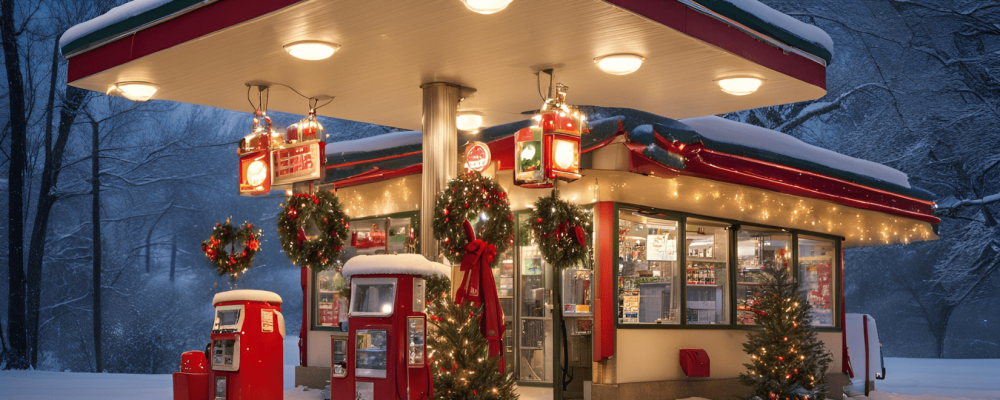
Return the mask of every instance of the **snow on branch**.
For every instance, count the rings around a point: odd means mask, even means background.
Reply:
[[[775,130],[786,133],[792,129],[801,125],[810,119],[817,116],[828,113],[839,108],[841,104],[845,99],[854,94],[872,87],[890,91],[890,89],[884,85],[879,83],[865,83],[841,94],[833,101],[825,102],[815,102],[799,111],[797,115],[791,119],[786,121],[776,128]]]
[[[952,196],[947,197],[938,203],[938,209],[941,210],[956,209],[964,206],[979,205],[983,205],[1000,202],[1000,193],[996,193],[979,199],[967,199],[959,200]]]

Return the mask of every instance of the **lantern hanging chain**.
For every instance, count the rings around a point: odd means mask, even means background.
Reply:
[[[270,85],[278,85],[289,89],[299,96],[308,100],[310,109],[315,111],[316,110],[331,103],[335,98],[334,96],[330,96],[329,100],[319,105],[320,98],[307,96],[298,91],[291,86],[279,83],[269,83],[271,84],[257,86],[260,94],[265,91],[267,92],[263,98],[258,101],[262,104],[264,110],[267,110],[267,106],[269,95]],[[257,108],[250,99],[250,87],[256,85],[247,84],[248,89],[247,96],[251,107],[255,109]]]

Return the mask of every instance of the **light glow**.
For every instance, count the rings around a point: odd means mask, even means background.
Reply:
[[[638,70],[641,66],[644,58],[638,55],[632,54],[613,54],[606,56],[595,58],[595,62],[601,70],[609,74],[616,75],[625,75],[630,74]]]
[[[719,79],[717,82],[723,92],[738,96],[742,96],[751,94],[757,91],[762,84],[763,80],[755,77],[736,77],[732,78]]]
[[[314,40],[303,40],[286,44],[283,48],[291,55],[299,59],[313,61],[326,59],[333,55],[340,47],[339,45],[332,43]]]
[[[483,123],[483,114],[479,112],[474,112],[462,111],[464,112],[459,112],[456,118],[456,125],[458,130],[463,131],[474,131],[479,129]]]
[[[133,101],[142,102],[148,101],[156,93],[160,87],[153,83],[137,81],[131,81],[127,82],[120,82],[109,86],[107,93],[108,95],[114,94],[119,95]]]
[[[496,13],[505,9],[513,0],[462,0],[462,1],[468,9],[477,13],[487,15]]]
[[[572,170],[577,158],[577,147],[575,142],[563,140],[554,140],[553,143],[554,161],[557,167],[563,170]]]

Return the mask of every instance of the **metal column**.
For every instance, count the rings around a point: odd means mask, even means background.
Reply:
[[[433,235],[433,222],[436,197],[449,181],[457,176],[457,155],[458,151],[456,119],[461,86],[444,82],[432,82],[421,85],[423,92],[422,123],[423,131],[423,149],[422,184],[420,218],[420,237],[421,253],[429,260],[438,261],[438,244]]]

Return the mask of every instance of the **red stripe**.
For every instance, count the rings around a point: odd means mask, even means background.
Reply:
[[[700,143],[686,145],[682,153],[687,158],[686,169],[677,170],[665,166],[642,155],[640,151],[633,149],[629,167],[632,172],[665,176],[680,174],[699,177],[755,187],[793,195],[829,201],[852,207],[886,213],[936,224],[941,221],[933,216],[932,203],[887,192],[805,171],[738,156],[706,150]],[[669,148],[673,152],[678,153],[677,148]]]
[[[864,392],[867,397],[869,394],[869,388],[868,384],[870,375],[869,356],[869,345],[867,325],[868,315],[862,314],[863,323],[864,345],[864,352],[862,353],[865,359],[865,373],[863,381],[865,386]]]
[[[164,22],[147,28],[125,37],[70,58],[67,75],[67,81],[72,82],[160,51],[267,14],[296,3],[302,0],[221,0]]]
[[[394,170],[379,170],[377,169],[339,180],[334,181],[335,187],[338,189],[346,187],[355,186],[405,176],[418,174],[422,174],[422,164],[417,164]]]
[[[595,362],[599,362],[614,355],[615,321],[617,300],[614,296],[614,288],[618,284],[614,282],[613,271],[616,263],[613,257],[613,248],[616,244],[618,236],[615,231],[614,202],[598,202],[594,208],[596,223],[595,236],[598,242],[597,263],[597,280],[598,286],[595,296],[595,316],[593,357]]]
[[[324,168],[331,169],[361,164],[378,162],[393,159],[414,155],[421,154],[423,151],[413,151],[415,152],[404,153],[404,154],[388,156],[380,158],[367,160],[362,160],[340,164],[334,165],[329,165]]]
[[[842,372],[849,375],[852,379],[855,376],[851,367],[847,343],[846,315],[846,311],[844,291],[843,287],[844,261],[843,245],[841,245],[839,254],[840,260],[840,266],[839,270],[840,278],[840,286],[838,289],[840,300],[840,326],[842,333]]]
[[[605,0],[605,1],[650,19],[692,37],[715,46],[760,65],[826,90],[826,67],[796,53],[785,54],[783,50],[758,40],[745,33],[722,22],[692,9],[676,1],[661,0],[657,1],[643,0]]]

